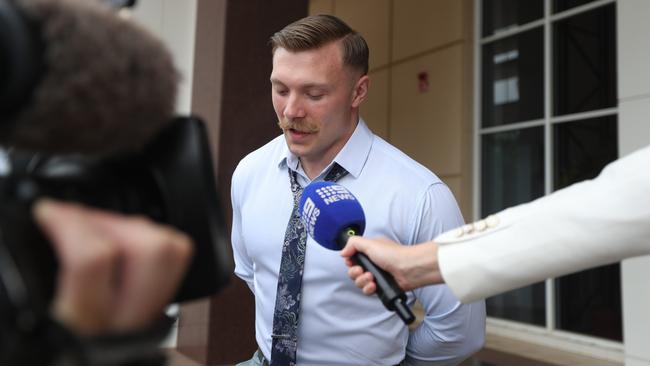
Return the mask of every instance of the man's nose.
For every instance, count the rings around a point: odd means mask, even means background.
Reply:
[[[295,95],[290,95],[285,106],[284,111],[284,117],[290,120],[298,118],[301,118],[305,116],[305,111],[303,107],[299,97]]]

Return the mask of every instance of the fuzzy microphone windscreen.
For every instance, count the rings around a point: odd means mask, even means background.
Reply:
[[[15,0],[18,9],[34,28],[43,46],[41,63],[44,67],[39,80],[25,104],[11,119],[0,122],[0,143],[18,148],[60,154],[75,153],[100,155],[136,151],[150,140],[172,120],[179,76],[169,52],[160,40],[132,21],[122,18],[112,9],[94,0]]]

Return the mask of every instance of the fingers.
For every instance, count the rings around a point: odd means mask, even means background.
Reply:
[[[340,255],[343,257],[348,258],[353,256],[357,251],[355,244],[357,244],[357,241],[354,236],[349,238],[347,243],[345,247],[341,250]]]
[[[67,203],[43,200],[35,204],[34,213],[36,220],[52,243],[61,265],[58,281],[57,295],[54,304],[55,316],[73,329],[85,335],[106,331],[118,332],[136,330],[145,326],[160,315],[177,289],[190,262],[193,246],[189,237],[170,227],[155,223],[146,218],[116,214]]]
[[[50,239],[59,259],[60,272],[58,277],[57,294],[53,304],[53,311],[57,318],[81,334],[88,335],[96,334],[110,323],[110,311],[112,303],[114,281],[119,258],[119,254],[108,238],[95,236],[81,208],[76,205],[47,200],[43,200],[34,205],[34,217]]]
[[[345,247],[341,251],[340,255],[344,257],[349,257],[353,256],[357,252],[367,253],[368,249],[372,245],[373,241],[360,236],[353,236],[348,239]]]
[[[122,287],[116,306],[120,310],[115,319],[115,327],[117,331],[128,331],[145,325],[160,313],[173,295],[180,283],[190,260],[193,246],[190,239],[186,235],[168,227],[157,225],[146,219],[138,218],[132,218],[115,225],[110,225],[106,227],[117,238],[125,258],[122,270]],[[102,221],[101,225],[108,225],[108,221]]]
[[[364,272],[363,268],[357,265],[353,265],[348,271],[348,276],[354,281],[356,286],[361,289],[365,295],[373,295],[376,291],[376,285],[372,273],[368,272]]]

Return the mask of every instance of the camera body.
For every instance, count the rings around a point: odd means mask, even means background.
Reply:
[[[47,156],[36,153],[9,152],[10,171],[0,178],[0,314],[4,322],[14,322],[17,328],[28,327],[38,316],[47,310],[54,291],[57,263],[53,250],[32,219],[31,206],[39,197],[50,197],[123,213],[145,215],[156,221],[173,226],[189,235],[195,244],[193,260],[175,298],[179,302],[215,294],[227,281],[232,270],[227,233],[214,179],[212,162],[205,126],[198,118],[187,117],[177,119],[140,153],[106,158],[95,158],[84,156]]]

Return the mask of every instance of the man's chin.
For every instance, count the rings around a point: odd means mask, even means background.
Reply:
[[[309,144],[299,143],[292,141],[288,138],[286,138],[286,142],[289,150],[292,154],[298,157],[303,157],[309,154],[311,150]]]
[[[288,147],[291,153],[299,157],[304,156],[308,151],[308,149],[303,145],[288,143]]]

